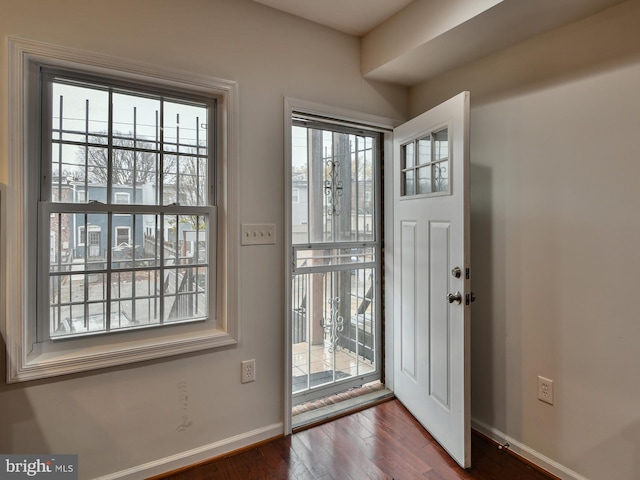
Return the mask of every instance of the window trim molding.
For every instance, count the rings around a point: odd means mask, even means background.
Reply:
[[[219,347],[238,344],[238,255],[239,233],[237,228],[239,207],[238,126],[238,85],[234,81],[147,64],[101,54],[10,36],[8,40],[9,99],[8,104],[8,170],[7,183],[4,187],[2,224],[19,226],[4,233],[1,256],[6,259],[3,272],[6,289],[3,293],[5,317],[4,330],[6,345],[6,383],[26,381],[126,364]],[[30,119],[27,101],[31,65],[36,63],[73,69],[80,67],[86,72],[177,89],[183,89],[217,97],[220,131],[218,146],[217,205],[217,222],[211,237],[217,248],[217,274],[214,279],[217,310],[217,318],[208,323],[206,328],[187,324],[145,330],[153,335],[136,332],[119,333],[111,336],[111,341],[85,348],[73,349],[54,349],[50,352],[42,352],[31,341],[34,329],[35,309],[29,302],[28,288],[34,288],[35,280],[27,272],[36,272],[33,255],[28,254],[38,248],[34,235],[30,235],[29,216],[38,213],[31,211],[27,196],[31,189],[27,187],[30,146],[26,135]]]

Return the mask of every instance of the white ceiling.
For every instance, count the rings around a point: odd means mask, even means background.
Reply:
[[[446,71],[569,23],[590,16],[625,0],[253,0],[267,6],[361,38],[361,67],[364,78],[410,86],[415,85]]]
[[[259,3],[332,28],[351,35],[360,36],[368,32],[398,11],[402,9],[414,0],[253,0]]]

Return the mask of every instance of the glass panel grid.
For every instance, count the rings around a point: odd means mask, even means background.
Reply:
[[[374,297],[376,268],[357,268],[352,271],[336,271],[321,273],[299,273],[293,276],[292,304],[293,372],[293,393],[298,395],[341,381],[376,371],[376,312],[377,306]]]
[[[401,146],[401,161],[400,196],[409,196],[449,191],[449,155],[448,128],[443,128],[428,135]]]
[[[207,262],[207,215],[183,216],[198,221],[194,230],[180,229],[180,241],[167,241],[161,231],[162,241],[158,241],[153,233],[161,215],[129,215],[91,214],[62,212],[49,214],[51,238],[62,238],[64,230],[75,224],[85,232],[87,244],[79,244],[71,250],[69,242],[51,241],[49,275],[50,334],[53,339],[80,334],[103,332],[132,327],[206,318],[208,310],[208,285],[209,266]],[[103,227],[109,223],[109,216],[112,224],[125,218],[128,226],[115,226],[115,234],[109,239],[103,232]],[[111,262],[107,263],[105,255],[110,249]],[[168,260],[161,265],[159,259],[161,255]],[[147,234],[134,234],[143,230],[146,224]],[[165,315],[161,316],[161,304]],[[163,244],[163,255],[159,250]],[[126,243],[124,234],[130,243]]]
[[[56,78],[52,80],[52,109],[50,145],[51,159],[50,187],[52,192],[52,201],[73,203],[94,200],[104,203],[126,203],[150,205],[179,204],[204,206],[208,204],[209,164],[208,125],[208,106],[189,104],[159,95],[129,93],[124,94],[114,87],[98,87]],[[84,198],[71,193],[85,191]],[[122,201],[125,192],[129,201]],[[106,195],[110,189],[114,195]]]
[[[43,172],[51,171],[42,199],[59,205],[49,214],[49,337],[59,338],[174,322],[207,318],[209,309],[208,276],[210,272],[209,263],[208,215],[200,212],[213,201],[209,197],[212,166],[209,159],[208,105],[172,99],[164,95],[126,91],[118,87],[62,78],[51,77],[52,111],[49,135],[44,134],[45,160]],[[124,205],[146,205],[150,210],[144,214],[124,210]],[[167,216],[161,212],[162,205],[171,205],[182,213]],[[80,204],[88,206],[86,212],[79,208]]]
[[[375,240],[376,170],[375,138],[371,136],[346,133],[327,129],[309,128],[294,126],[292,130],[292,189],[296,193],[292,208],[292,231],[294,244],[333,242],[366,241]]]

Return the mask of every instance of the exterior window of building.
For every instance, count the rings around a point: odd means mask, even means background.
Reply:
[[[116,244],[119,246],[125,245],[126,246],[130,245],[131,236],[130,235],[131,231],[129,227],[116,227],[115,232],[116,240]]]
[[[77,245],[80,246],[84,246],[86,243],[86,230],[84,226],[79,226],[78,229],[78,236]]]
[[[25,205],[15,213],[15,234],[8,236],[8,247],[20,252],[16,267],[23,268],[26,281],[15,286],[9,307],[17,321],[8,323],[7,336],[15,338],[7,352],[7,379],[15,382],[110,366],[235,343],[235,276],[217,265],[235,262],[234,232],[226,226],[237,209],[229,205],[228,184],[237,181],[235,166],[229,167],[229,157],[235,155],[236,83],[152,67],[137,74],[137,64],[32,42],[10,39],[13,74],[9,89],[24,100],[13,105],[12,151],[21,152],[12,175],[23,188]],[[224,172],[224,182],[215,180]]]
[[[114,192],[114,203],[117,204],[129,204],[130,202],[130,194],[126,192]]]

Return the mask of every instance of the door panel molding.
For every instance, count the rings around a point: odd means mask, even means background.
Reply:
[[[400,301],[401,315],[401,338],[400,342],[401,358],[401,367],[403,372],[415,379],[417,370],[416,359],[417,337],[415,312],[416,294],[416,233],[417,223],[413,221],[401,221],[401,232],[402,255],[401,264],[401,297]]]

